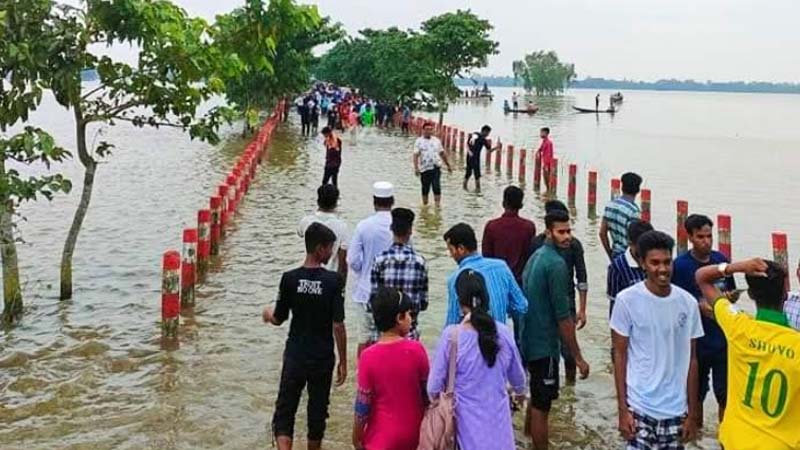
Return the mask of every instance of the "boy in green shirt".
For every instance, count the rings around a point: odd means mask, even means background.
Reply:
[[[523,273],[523,290],[529,302],[529,307],[523,322],[522,339],[522,350],[530,375],[531,402],[528,411],[530,417],[529,424],[534,450],[546,450],[548,446],[548,416],[553,400],[558,399],[560,344],[562,336],[574,357],[582,380],[588,376],[590,368],[583,358],[575,336],[575,326],[571,316],[569,291],[571,274],[556,248],[569,248],[572,238],[569,214],[562,211],[553,211],[545,217],[547,241],[529,260]]]

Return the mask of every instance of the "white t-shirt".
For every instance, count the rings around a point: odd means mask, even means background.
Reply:
[[[424,172],[429,171],[441,166],[442,162],[439,154],[444,151],[441,141],[436,137],[433,136],[428,139],[420,137],[416,140],[414,148],[414,154],[419,156],[419,168],[420,172]]]
[[[305,232],[310,225],[315,222],[321,223],[331,229],[337,237],[333,247],[333,254],[328,263],[324,267],[331,271],[337,271],[339,266],[338,253],[339,249],[346,250],[351,237],[349,226],[334,213],[316,211],[316,212],[301,219],[298,225],[297,233],[303,239]]]
[[[629,338],[627,368],[627,398],[629,406],[639,413],[661,420],[682,416],[688,412],[687,391],[687,382],[691,353],[691,341],[704,335],[696,299],[683,289],[673,285],[669,297],[658,297],[647,289],[644,282],[640,282],[618,293],[609,326],[619,334]]]

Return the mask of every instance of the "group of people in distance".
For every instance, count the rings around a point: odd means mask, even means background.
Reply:
[[[395,205],[394,185],[382,181],[373,184],[373,213],[352,230],[336,213],[340,190],[333,184],[323,184],[317,191],[318,211],[300,220],[297,232],[305,241],[306,257],[303,265],[282,275],[276,305],[264,309],[263,321],[277,326],[292,317],[271,429],[281,450],[292,448],[295,416],[303,389],[308,393],[308,449],[319,449],[325,432],[331,384],[345,384],[349,370],[344,309],[345,284],[350,280],[355,313],[346,323],[357,323],[357,370],[352,429],[353,448],[371,450],[417,450],[421,425],[428,403],[453,389],[458,449],[465,450],[516,449],[512,414],[525,410],[525,431],[535,450],[549,448],[549,411],[560,395],[562,359],[567,385],[591,372],[576,335],[587,323],[588,270],[582,243],[572,235],[572,220],[565,204],[553,199],[545,204],[544,233],[537,233],[536,224],[520,215],[525,195],[519,187],[507,186],[503,192],[503,214],[485,224],[480,245],[473,226],[458,222],[445,232],[442,239],[457,267],[446,281],[445,317],[428,317],[430,284],[446,280],[429,280],[427,259],[412,246],[415,212]],[[622,194],[604,208],[599,238],[608,257],[607,283],[613,366],[618,408],[618,427],[627,449],[680,449],[695,438],[702,423],[702,401],[712,387],[720,408],[720,441],[727,449],[800,449],[800,295],[785,292],[785,270],[773,262],[759,259],[730,263],[713,248],[712,221],[701,214],[688,217],[685,224],[692,248],[673,260],[674,239],[641,220],[636,200],[643,179],[633,172],[622,175]],[[430,124],[413,146],[413,166],[421,180],[424,205],[432,189],[437,206],[441,201],[441,164],[453,169]],[[480,150],[491,151],[489,126],[471,135],[465,180],[479,173]],[[432,358],[420,342],[420,321],[443,321],[444,327]],[[750,298],[757,304],[754,318],[735,306],[740,293],[732,277],[737,273],[745,274]],[[549,130],[543,129],[539,158],[553,159]]]
[[[320,115],[325,118],[329,129],[343,131],[361,126],[366,127],[393,127],[399,124],[406,133],[410,126],[411,110],[409,105],[401,103],[389,103],[372,100],[352,90],[325,83],[318,83],[308,92],[294,101],[300,118],[303,136],[310,136],[318,131]]]

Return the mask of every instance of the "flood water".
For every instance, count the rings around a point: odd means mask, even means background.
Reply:
[[[79,192],[23,207],[20,254],[27,303],[23,322],[0,335],[0,447],[4,449],[252,449],[270,446],[268,428],[277,391],[282,347],[288,329],[263,326],[259,312],[275,298],[280,273],[300,263],[304,248],[295,230],[298,219],[313,209],[324,158],[320,138],[300,138],[296,122],[282,127],[230,231],[215,270],[199,291],[195,315],[182,319],[180,350],[168,352],[159,349],[160,257],[165,250],[180,247],[180,229],[194,225],[197,209],[205,207],[212,189],[231,166],[242,146],[231,129],[232,142],[216,147],[194,142],[175,130],[140,130],[122,126],[106,131],[106,138],[118,144],[114,155],[99,170],[95,193],[75,258],[75,300],[58,302],[58,259]],[[733,215],[733,256],[770,255],[770,231],[781,230],[789,233],[790,257],[797,257],[800,221],[794,198],[800,187],[796,171],[800,164],[800,130],[792,122],[800,113],[799,97],[775,95],[626,92],[623,108],[616,116],[574,115],[570,105],[593,106],[595,91],[573,91],[557,99],[539,100],[540,112],[534,116],[504,116],[501,106],[512,90],[497,89],[494,103],[454,105],[445,120],[471,130],[489,122],[504,142],[533,149],[540,126],[551,126],[561,167],[559,196],[566,195],[566,163],[578,163],[578,199],[574,230],[586,248],[590,277],[589,324],[577,337],[593,370],[589,379],[564,389],[551,417],[553,448],[609,449],[622,447],[616,431],[616,403],[608,352],[607,301],[604,294],[606,261],[598,242],[596,221],[586,219],[586,170],[599,170],[599,207],[608,199],[608,180],[626,170],[641,172],[653,194],[653,220],[657,228],[675,233],[675,199],[688,199],[692,212]],[[443,210],[421,208],[410,160],[412,138],[373,129],[344,134],[341,214],[352,226],[371,212],[371,184],[380,179],[395,183],[398,204],[418,211],[414,243],[428,260],[431,277],[431,307],[421,318],[424,343],[433,351],[444,319],[447,274],[455,268],[440,237],[449,226],[463,220],[481,231],[486,220],[500,213],[501,190],[518,177],[493,172],[485,177],[483,195],[461,191],[461,171],[443,177],[445,196]],[[334,389],[325,448],[350,449],[355,341],[350,339],[350,375],[346,387]],[[71,116],[49,103],[32,120],[52,131],[60,142],[70,147]],[[715,402],[706,401],[706,431],[699,448],[715,449]],[[528,173],[526,214],[542,227],[542,200],[532,192]],[[301,442],[305,433],[304,409],[301,405],[295,434]],[[72,161],[64,169],[80,185],[79,163]]]

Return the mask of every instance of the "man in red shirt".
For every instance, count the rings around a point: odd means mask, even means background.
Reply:
[[[553,143],[549,138],[550,130],[547,126],[540,129],[540,136],[542,140],[539,148],[535,157],[541,160],[542,174],[546,188],[549,190],[550,176],[554,154]]]
[[[506,261],[520,287],[523,270],[531,254],[532,244],[536,235],[536,226],[532,221],[518,216],[523,205],[524,193],[518,186],[509,186],[504,190],[503,201],[504,212],[501,217],[489,221],[485,227],[482,242],[482,253],[484,257],[501,259]],[[512,315],[514,325],[515,337],[519,344],[519,318]]]

